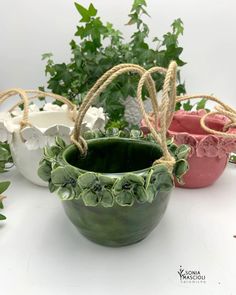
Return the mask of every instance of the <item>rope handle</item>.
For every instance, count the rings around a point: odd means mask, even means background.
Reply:
[[[38,90],[25,90],[16,88],[12,88],[7,90],[0,93],[0,104],[10,97],[18,94],[21,98],[21,100],[12,107],[9,111],[10,112],[11,112],[18,106],[22,104],[24,105],[22,120],[20,122],[21,129],[27,126],[31,125],[29,121],[29,101],[40,97],[49,97],[59,101],[66,104],[67,105],[69,110],[72,111],[72,119],[74,120],[77,114],[77,106],[73,104],[73,103],[63,96],[52,93],[45,92]],[[33,96],[29,97],[28,94],[33,94]]]
[[[108,85],[110,84],[112,80],[116,78],[116,76],[113,76],[117,71],[121,71],[117,76],[118,76],[123,73],[122,69],[126,72],[125,68],[129,67],[133,68],[128,71],[133,71],[137,73],[141,76],[144,72],[145,74],[145,69],[138,65],[132,64],[121,64],[116,66],[115,66],[103,74],[89,91],[83,101],[80,107],[80,111],[76,120],[75,129],[75,135],[74,137],[80,140],[81,144],[85,144],[85,149],[87,149],[86,146],[86,142],[85,142],[81,139],[80,138],[80,127],[82,123],[85,114],[91,104],[90,99],[91,101],[91,98],[98,89],[109,79],[110,79],[107,84]],[[151,100],[152,106],[155,113],[158,113],[158,104],[156,98],[156,91],[155,84],[151,76],[150,78],[150,75],[147,79],[146,84]],[[77,145],[81,152],[82,152],[83,148],[78,145]],[[96,94],[97,97],[103,90],[101,92]],[[167,71],[163,68],[162,69],[163,71]],[[157,121],[157,117],[155,117],[156,122]],[[111,77],[115,77],[113,78],[111,80]],[[73,136],[72,139],[73,141]]]
[[[82,154],[86,154],[87,150],[87,144],[81,135],[81,127],[83,119],[88,109],[96,98],[98,96],[103,92],[114,79],[124,73],[135,73],[139,75],[141,79],[139,83],[137,97],[137,101],[141,112],[146,121],[155,140],[163,149],[163,159],[160,161],[171,161],[171,165],[173,168],[174,160],[168,151],[166,144],[166,121],[168,121],[167,117],[172,111],[173,105],[175,105],[175,92],[176,70],[177,66],[175,62],[172,62],[168,70],[160,67],[155,67],[148,71],[141,67],[133,64],[122,64],[113,68],[104,74],[95,84],[88,93],[81,104],[75,123],[74,131],[71,137],[72,142],[76,145]],[[154,113],[157,121],[160,113],[161,129],[161,134],[159,135],[155,129],[151,125],[142,100],[142,90],[144,83],[147,88],[151,99]],[[152,71],[161,73],[166,75],[164,85],[162,102],[159,109],[158,102],[156,96],[156,88],[153,80],[151,76]],[[170,87],[172,95],[169,95]],[[170,98],[172,101],[168,102]]]
[[[224,132],[227,129],[233,127],[231,128],[236,128],[236,109],[235,109],[224,103],[218,98],[214,96],[210,95],[201,94],[197,94],[195,95],[191,95],[179,96],[176,98],[176,102],[181,102],[185,100],[196,99],[202,98],[216,102],[219,105],[215,106],[216,111],[212,111],[208,113],[207,113],[201,118],[200,123],[201,127],[206,131],[209,133],[220,136],[225,138],[236,139],[236,133],[228,133]],[[212,129],[207,126],[206,125],[206,118],[213,115],[223,115],[228,118],[231,121],[225,125],[223,132]]]
[[[165,162],[164,163],[171,168],[175,164],[175,160],[169,152],[167,146],[167,141],[166,134],[173,117],[175,109],[176,101],[176,80],[177,66],[176,62],[172,61],[169,66],[167,70],[163,86],[162,93],[162,98],[160,106],[159,116],[160,132],[160,136],[156,131],[151,122],[148,114],[144,111],[142,114],[146,124],[156,141],[160,144],[163,151],[163,157],[160,159],[155,161],[153,165]],[[142,98],[142,90],[145,80],[150,75],[159,72],[159,67],[154,67],[145,72],[139,82],[137,92],[137,98],[142,112],[142,106],[143,105]],[[159,126],[155,123],[155,127]]]

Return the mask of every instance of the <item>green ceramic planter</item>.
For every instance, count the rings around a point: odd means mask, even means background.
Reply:
[[[148,203],[140,204],[136,203],[131,207],[122,207],[116,204],[110,208],[105,208],[101,206],[93,207],[85,206],[82,200],[75,200],[68,202],[63,202],[63,206],[67,215],[71,221],[77,228],[80,232],[90,240],[103,245],[116,247],[117,246],[123,246],[133,244],[144,239],[157,225],[161,219],[166,209],[169,200],[170,192],[158,192],[153,203]]]
[[[168,186],[167,191],[159,191],[157,186],[154,198],[151,202],[141,202],[136,200],[143,197],[138,195],[135,201],[120,207],[120,204],[114,203],[112,207],[104,208],[100,203],[95,207],[85,205],[82,199],[63,202],[64,209],[68,217],[81,233],[89,239],[97,243],[109,246],[123,246],[135,243],[143,239],[154,229],[161,219],[165,211],[167,206],[172,185],[171,177],[168,173],[163,171],[163,175],[167,175],[163,182],[163,187]],[[74,167],[79,168],[82,173],[86,171],[93,171],[117,180],[125,176],[128,172],[132,171],[132,174],[138,176],[147,174],[154,160],[160,158],[162,153],[159,147],[155,144],[138,140],[115,138],[108,138],[104,139],[96,139],[88,141],[88,154],[85,159],[81,159],[75,146],[71,146],[64,151],[63,157],[66,162]],[[126,194],[127,188],[122,194]],[[129,186],[128,182],[123,185]]]
[[[63,206],[68,217],[81,233],[89,239],[97,243],[108,246],[123,246],[135,243],[145,238],[158,224],[165,212],[173,186],[173,176],[164,164],[152,166],[154,161],[162,157],[162,149],[149,138],[140,138],[140,133],[131,132],[133,138],[119,138],[125,134],[120,133],[112,137],[106,137],[87,140],[88,148],[86,157],[81,156],[76,146],[72,145],[68,146],[59,138],[56,139],[56,145],[44,149],[44,157],[40,164],[38,174],[44,181],[48,181],[50,192],[56,191],[63,202]],[[173,173],[180,177],[187,169],[186,159],[189,148],[184,145],[178,148],[170,142],[169,149],[176,159],[176,165]],[[89,138],[98,136],[96,134],[89,134]]]

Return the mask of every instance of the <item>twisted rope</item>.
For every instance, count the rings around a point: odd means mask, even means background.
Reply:
[[[80,135],[82,122],[85,115],[88,109],[96,98],[98,96],[105,90],[112,81],[120,75],[124,73],[132,72],[137,73],[141,76],[146,70],[141,67],[136,65],[130,64],[123,64],[116,66],[104,74],[95,84],[88,93],[84,99],[79,109],[78,115],[75,124],[74,132],[71,137],[72,142],[76,145],[82,154],[86,154],[87,148],[83,142],[82,144],[82,138]],[[150,96],[152,103],[157,113],[158,111],[158,104],[156,98],[156,91],[154,82],[151,77],[148,77],[147,86]],[[160,68],[164,71],[166,69]]]
[[[140,75],[145,72],[145,69],[140,66],[132,64],[122,64],[115,66],[109,70],[100,77],[94,85],[89,91],[83,101],[79,109],[79,111],[75,126],[74,136],[72,136],[72,140],[76,145],[76,139],[74,142],[74,139],[78,138],[79,140],[80,136],[80,127],[82,123],[82,121],[86,112],[91,105],[90,99],[91,101],[91,99],[102,85],[108,80],[108,81],[107,85],[111,83],[112,80],[116,78],[117,77],[112,75],[118,71],[124,69],[128,67],[132,68],[134,72],[136,68],[136,70]],[[155,84],[152,78],[149,76],[147,79],[146,84],[151,100],[153,109],[155,113],[158,113],[158,106],[156,98],[156,93]],[[100,94],[103,90],[101,92],[96,94],[96,97]],[[167,71],[163,68],[162,67],[163,71]],[[157,121],[157,117],[155,117],[156,122]],[[78,148],[80,149],[79,145]],[[110,78],[113,77],[112,79]]]
[[[160,135],[157,134],[155,129],[152,125],[148,115],[146,112],[142,112],[142,115],[145,121],[145,122],[153,136],[156,141],[160,144],[163,151],[163,156],[161,159],[154,161],[153,165],[164,163],[171,171],[175,163],[175,159],[171,155],[168,150],[166,142],[166,133],[169,126],[170,125],[175,108],[176,98],[176,74],[177,66],[175,62],[171,62],[167,71],[166,74],[163,87],[161,104],[160,109]],[[142,110],[142,106],[141,106],[140,102],[142,102],[142,97],[141,97],[143,85],[147,76],[154,73],[159,72],[159,67],[153,67],[145,73],[141,78],[138,85],[137,94],[138,101],[140,105],[140,109]],[[154,126],[158,129],[157,125]]]
[[[32,126],[32,125],[29,121],[29,101],[39,97],[49,97],[59,101],[67,105],[68,109],[71,113],[72,120],[76,120],[75,119],[77,115],[77,106],[75,105],[65,97],[52,93],[45,92],[38,90],[26,90],[15,88],[7,90],[0,92],[0,104],[10,97],[15,95],[19,95],[22,99],[14,105],[9,111],[10,112],[11,112],[18,106],[24,103],[23,116],[20,122],[20,130],[25,127],[28,126]],[[34,95],[30,97],[26,94],[32,94]]]
[[[74,132],[71,137],[72,142],[76,145],[82,154],[86,154],[87,150],[87,145],[85,140],[80,136],[82,121],[88,109],[97,96],[99,96],[115,78],[124,73],[131,72],[139,74],[141,78],[139,82],[137,96],[137,100],[141,113],[145,120],[156,142],[160,145],[163,150],[163,157],[153,164],[164,163],[172,170],[175,161],[169,153],[166,144],[166,127],[171,119],[172,115],[172,109],[174,109],[175,103],[175,85],[176,63],[172,62],[168,70],[160,67],[155,67],[148,71],[146,71],[142,68],[136,65],[130,64],[123,64],[113,68],[107,72],[99,79],[88,93],[80,107],[75,124]],[[159,136],[156,130],[152,127],[145,109],[142,98],[142,89],[145,83],[148,90],[152,103],[154,114],[155,114],[156,122],[158,122],[159,111],[158,102],[156,96],[156,88],[151,76],[152,71],[155,72],[159,72],[166,75],[164,85],[162,102],[160,111],[161,131]]]
[[[225,131],[229,128],[231,128],[236,127],[236,109],[235,109],[224,103],[218,98],[210,95],[200,94],[196,94],[198,95],[192,95],[178,96],[176,101],[179,102],[186,100],[203,98],[209,100],[216,102],[219,105],[215,106],[216,111],[212,111],[206,114],[201,118],[200,123],[201,127],[206,131],[209,133],[220,136],[226,138],[236,139],[236,134],[225,133]],[[230,122],[225,125],[224,128],[223,132],[214,130],[206,126],[206,120],[209,116],[213,116],[211,115],[223,115],[228,118]]]

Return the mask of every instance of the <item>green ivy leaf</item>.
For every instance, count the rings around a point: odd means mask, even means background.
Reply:
[[[184,29],[183,23],[181,19],[179,18],[175,20],[174,21],[171,26],[172,26],[173,30],[173,34],[174,32],[177,36],[179,35],[183,35]]]
[[[196,108],[197,110],[204,109],[205,109],[205,105],[206,107],[207,100],[203,98],[203,99],[200,100],[197,104]]]
[[[0,146],[0,161],[4,161],[7,162],[9,158],[9,151],[4,148],[5,147]]]
[[[81,18],[80,22],[88,22],[90,21],[90,17],[92,16],[90,11],[88,10],[84,7],[78,3],[75,2],[75,6],[77,10],[78,11],[82,18]]]
[[[97,10],[95,8],[92,3],[89,5],[89,9],[88,9],[90,17],[91,16],[96,16],[97,12]]]
[[[193,107],[193,105],[191,105],[190,100],[185,103],[183,103],[183,107],[185,111],[191,111]]]
[[[0,220],[6,220],[6,217],[4,215],[0,214]]]
[[[3,181],[5,182],[0,182],[0,194],[1,194],[5,191],[7,190],[10,185],[10,182],[8,181]]]

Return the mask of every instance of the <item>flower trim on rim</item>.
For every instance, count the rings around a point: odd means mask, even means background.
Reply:
[[[188,157],[192,157],[193,155],[197,155],[197,157],[217,157],[221,158],[230,153],[236,150],[236,140],[234,139],[220,137],[213,135],[209,135],[203,136],[205,137],[200,140],[198,140],[193,136],[187,133],[182,132],[173,136],[174,140],[177,145],[186,144],[190,146],[191,147],[191,151]]]
[[[152,166],[147,172],[142,175],[138,175],[133,173],[127,173],[121,177],[117,178],[113,178],[99,173],[87,172],[83,174],[79,168],[73,167],[67,164],[62,157],[63,152],[67,146],[65,142],[60,138],[56,136],[56,144],[53,146],[44,147],[44,156],[40,163],[38,174],[41,179],[48,182],[50,192],[56,191],[62,201],[82,199],[85,206],[95,206],[100,205],[106,208],[111,207],[116,203],[121,206],[132,206],[135,202],[139,203],[143,203],[147,202],[152,203],[156,197],[158,192],[167,192],[171,190],[174,185],[173,176],[168,170],[166,166],[162,164]],[[188,165],[186,158],[188,157],[189,147],[185,145],[177,147],[172,141],[168,141],[168,147],[171,153],[177,160],[172,173],[176,176],[177,180],[181,182],[182,176],[188,171]],[[141,139],[149,141],[154,141],[151,135],[144,137],[142,133],[138,130],[126,131],[119,131],[118,129],[110,128],[105,133],[100,131],[94,132],[90,131],[84,134],[85,138],[118,137],[124,137],[137,139]]]
[[[20,131],[21,135],[25,142],[25,145],[28,150],[35,150],[43,148],[48,145],[50,146],[54,145],[56,135],[60,137],[69,144],[70,140],[70,136],[73,130],[73,127],[70,127],[64,124],[56,124],[45,129],[43,128],[38,128],[34,126],[28,126],[24,128]],[[5,142],[11,143],[13,134],[15,132],[19,132],[20,126],[12,121],[14,116],[22,116],[23,111],[19,108],[10,114],[6,112],[0,112],[0,141]],[[102,107],[90,107],[87,112],[84,118],[82,125],[82,133],[89,131],[99,130],[104,130],[107,119],[106,115]],[[68,105],[58,106],[50,103],[46,103],[43,108],[42,112],[46,112],[50,111],[55,112],[64,112],[68,111]],[[40,109],[34,104],[30,104],[29,113],[39,113]]]

